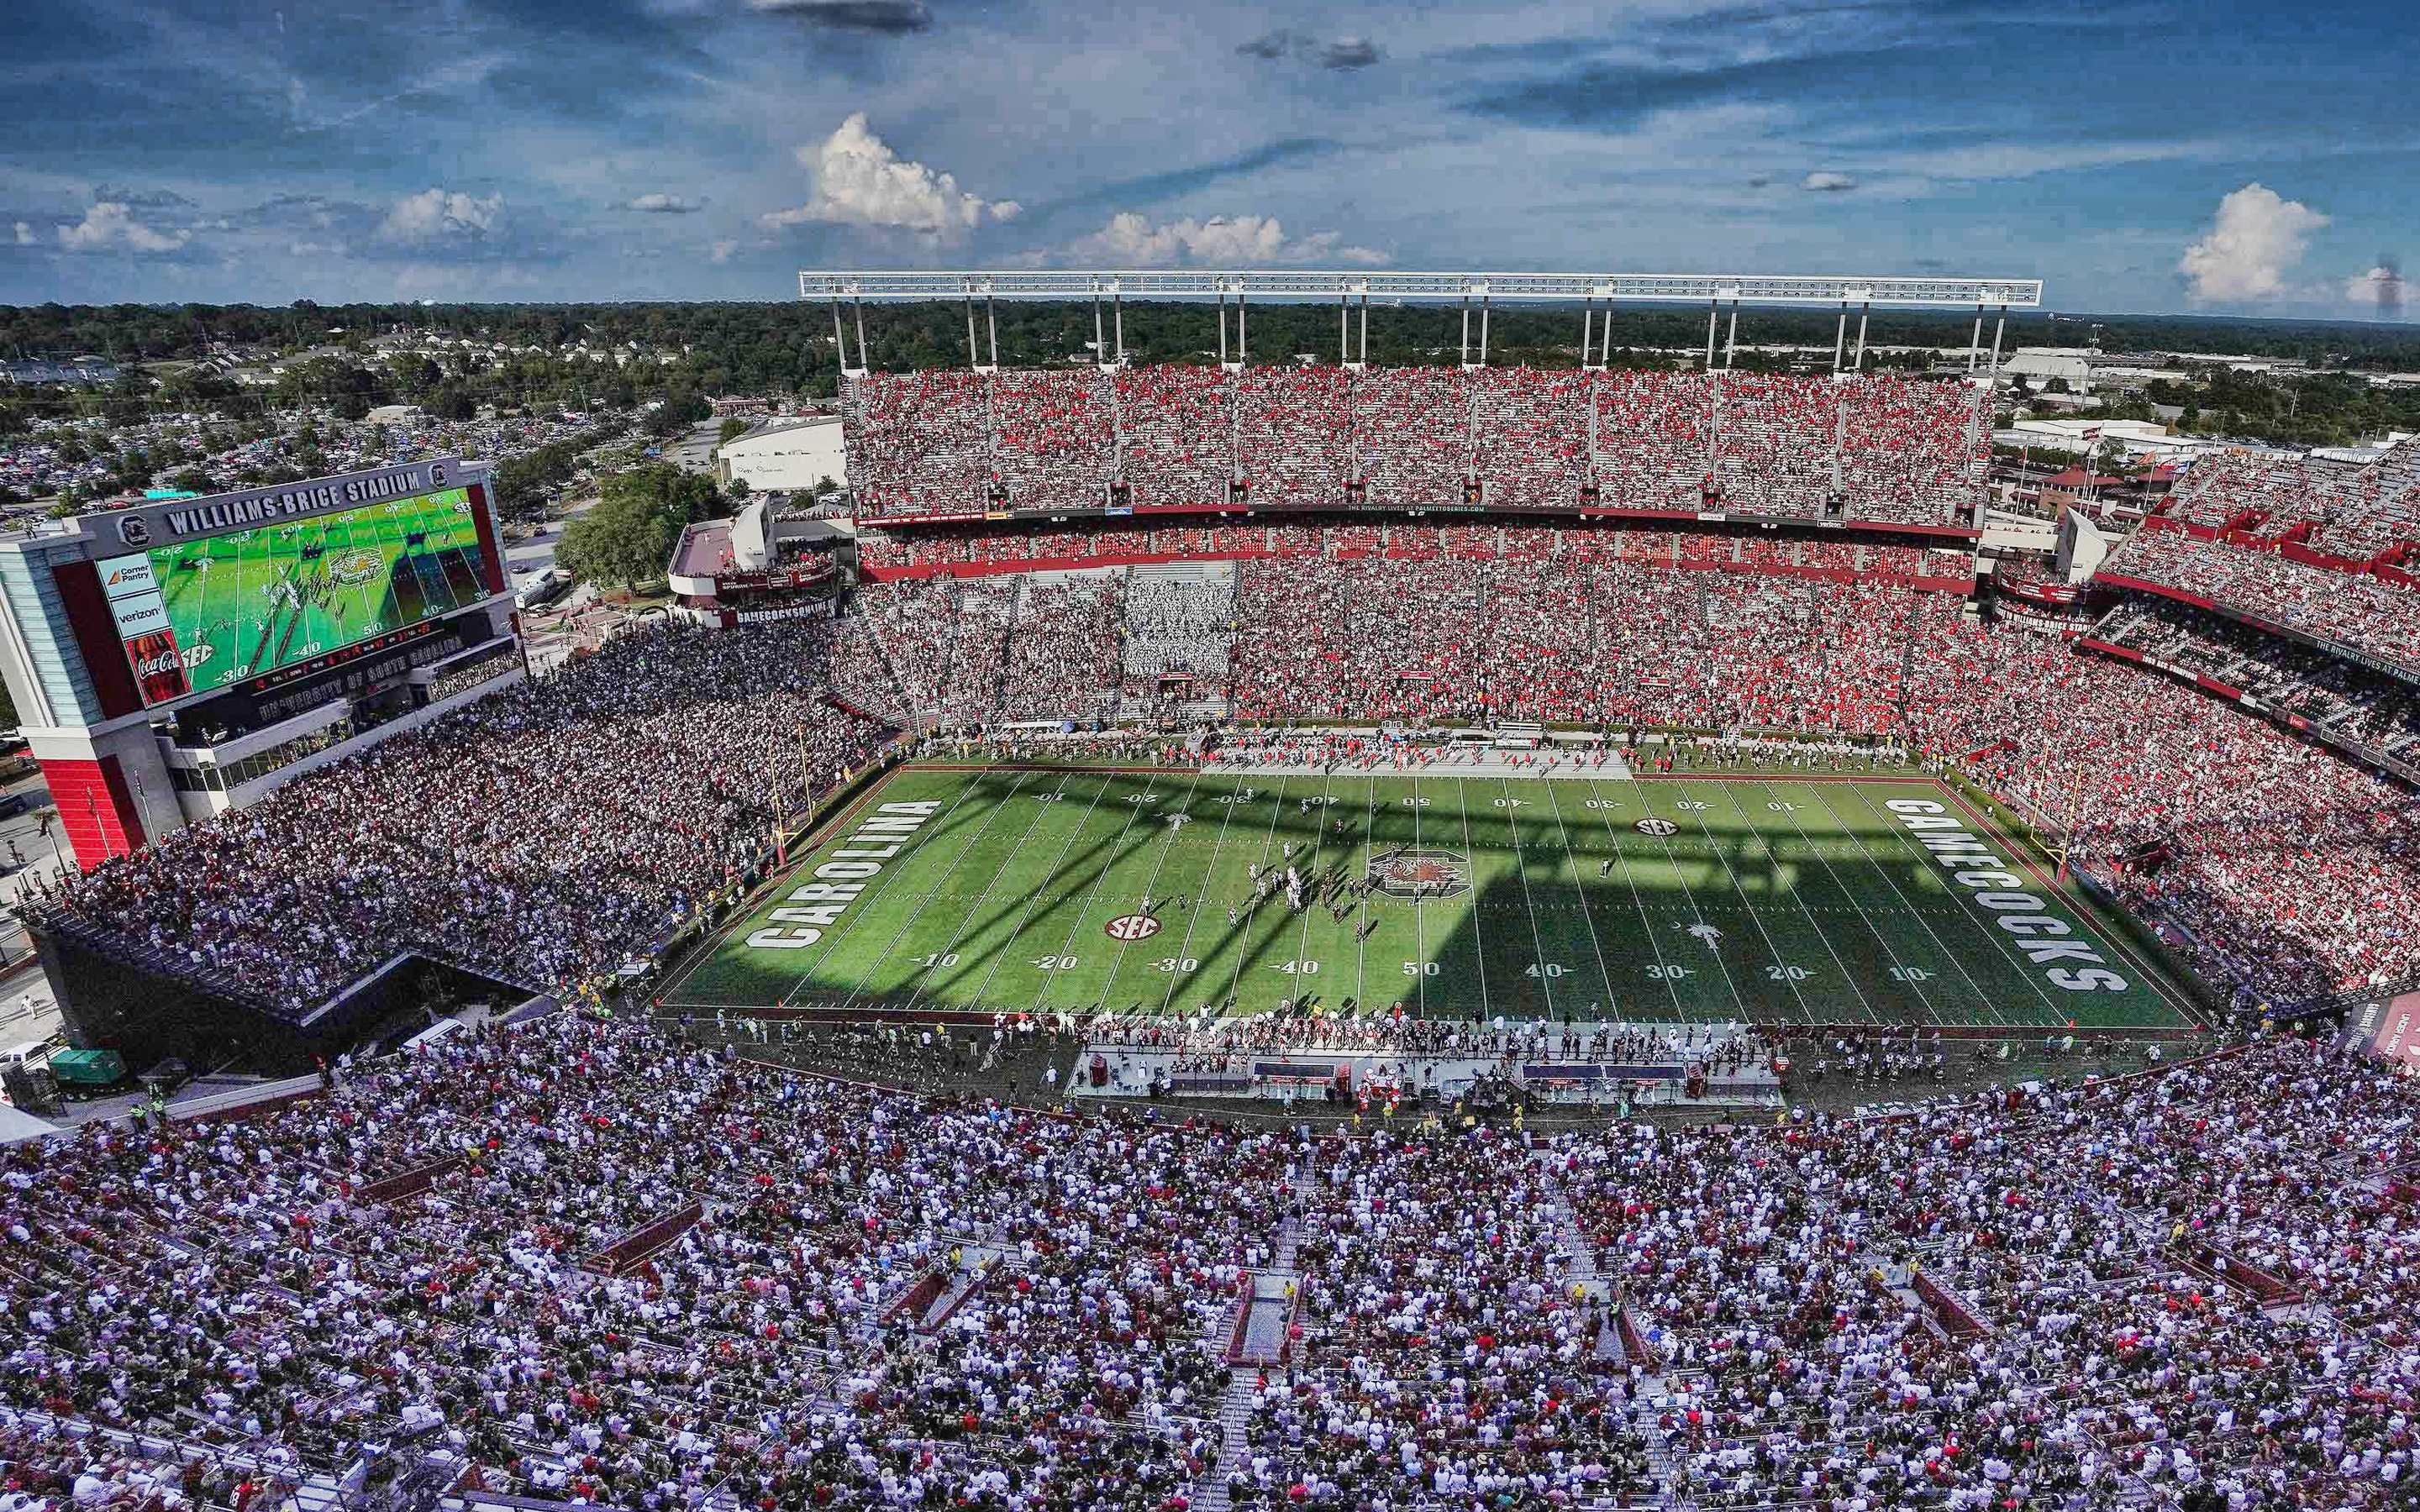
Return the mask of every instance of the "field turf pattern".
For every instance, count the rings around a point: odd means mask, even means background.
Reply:
[[[441,613],[484,596],[475,520],[462,504],[468,492],[457,489],[356,508],[288,526],[266,525],[209,537],[155,552],[159,578],[179,648],[209,644],[209,654],[192,672],[196,690],[211,688]],[[330,580],[332,565],[360,551],[377,557],[379,568],[356,584]],[[281,582],[296,582],[305,602],[299,609],[276,592]],[[406,545],[412,532],[426,532],[423,547]],[[197,565],[179,571],[178,560]],[[325,548],[306,558],[305,548]]]
[[[1871,1023],[2048,1028],[2180,1028],[2189,1024],[2148,964],[2039,873],[2026,884],[2131,982],[2123,993],[2057,989],[1883,806],[1891,797],[1939,800],[1969,832],[1990,833],[1931,779],[1764,776],[1536,780],[1444,775],[1263,776],[1135,770],[907,767],[860,802],[860,819],[884,802],[930,801],[941,807],[814,944],[794,951],[748,947],[744,938],[785,901],[778,886],[679,976],[665,995],[672,1009],[778,1007],[1267,1012],[1280,998],[1309,997],[1330,1011],[1383,1012],[1399,1000],[1425,1016],[1603,1017],[1639,1021]],[[1357,878],[1371,855],[1402,846],[1466,856],[1472,887],[1459,896],[1416,903],[1373,893],[1339,924],[1320,903],[1294,913],[1280,895],[1251,910],[1250,866],[1278,864],[1288,841],[1306,877],[1342,864]],[[1149,898],[1158,933],[1122,943],[1105,926]],[[820,836],[816,856],[846,845],[856,821],[844,819]],[[1667,837],[1635,827],[1652,816],[1680,826]]]

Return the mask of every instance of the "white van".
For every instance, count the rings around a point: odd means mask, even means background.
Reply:
[[[46,1066],[54,1046],[48,1040],[26,1041],[0,1052],[0,1067],[22,1067],[29,1071]]]

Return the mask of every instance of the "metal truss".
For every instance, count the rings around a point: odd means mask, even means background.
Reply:
[[[1344,298],[1437,301],[1616,301],[1772,304],[1854,304],[1889,308],[1988,307],[2034,310],[2042,304],[2040,279],[1736,274],[1450,272],[1273,270],[800,270],[799,296],[811,300],[1055,299],[1185,297]]]

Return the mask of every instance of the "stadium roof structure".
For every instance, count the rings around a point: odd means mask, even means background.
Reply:
[[[1818,304],[1851,303],[1889,307],[1991,306],[2031,309],[2041,306],[2042,283],[2036,279],[1771,274],[1767,275],[1592,272],[1392,271],[1279,270],[1003,270],[942,271],[884,270],[801,270],[799,275],[801,299],[900,300],[970,297],[1077,299],[1104,295],[1171,298],[1261,295],[1284,298],[1372,297],[1394,300],[1621,301]]]
[[[1741,304],[1838,306],[1835,370],[1845,351],[1849,308],[1858,305],[1855,370],[1862,370],[1867,321],[1873,308],[1975,308],[1969,370],[1979,365],[1984,312],[1997,306],[1990,371],[1996,375],[2007,313],[2041,306],[2040,280],[1839,275],[1435,271],[1005,270],[800,270],[799,298],[830,301],[844,376],[861,378],[869,372],[863,301],[961,299],[967,307],[969,365],[976,372],[997,372],[1000,363],[994,303],[999,299],[1090,300],[1094,307],[1094,348],[1104,362],[1125,363],[1122,303],[1124,297],[1215,298],[1219,303],[1219,362],[1225,367],[1243,365],[1248,299],[1337,300],[1340,316],[1339,357],[1348,369],[1367,365],[1370,301],[1461,301],[1464,367],[1486,366],[1489,313],[1495,301],[1582,302],[1586,309],[1580,341],[1584,368],[1600,369],[1611,362],[1612,307],[1622,301],[1707,304],[1706,364],[1714,367],[1717,313],[1728,301],[1734,352]],[[858,354],[850,363],[841,314],[844,300],[855,308]],[[973,302],[981,298],[990,329],[988,363],[978,340]],[[1229,358],[1226,302],[1236,301],[1234,360]],[[1358,297],[1360,361],[1355,361],[1349,317]],[[1480,318],[1477,363],[1471,363],[1470,321],[1475,299]],[[1104,297],[1114,312],[1114,343],[1102,319]],[[1597,301],[1605,302],[1606,319],[1597,322]]]

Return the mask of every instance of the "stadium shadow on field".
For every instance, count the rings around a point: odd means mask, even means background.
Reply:
[[[1709,947],[1685,933],[1690,922],[1711,918],[1725,932],[1750,927],[1728,879],[1717,882],[1731,905],[1725,914],[1708,887],[1684,887],[1673,874],[1596,876],[1597,862],[1615,854],[1602,831],[1547,851],[1526,833],[1528,875],[1509,865],[1509,840],[1404,847],[1364,906],[1339,924],[1318,903],[1296,914],[1276,899],[1231,926],[1224,912],[1249,900],[1238,875],[1233,894],[1190,898],[1184,918],[1184,953],[1202,962],[1201,974],[1166,994],[1139,987],[1132,969],[1088,984],[1086,993],[1043,992],[1043,1009],[1156,1010],[1229,1002],[1238,1013],[1267,1012],[1286,998],[1331,1011],[1383,1012],[1399,999],[1434,1018],[1738,1018],[1807,1020],[1797,995],[1768,981],[1714,984]],[[928,970],[885,991],[864,990],[859,962],[819,970],[788,992],[793,1004],[848,1002],[860,1008],[1022,1009],[1037,1005],[1025,988],[999,991],[1001,952],[1049,954],[1063,940],[1096,938],[1107,920],[1138,905],[1140,898],[1093,887],[1132,847],[1132,834],[1113,830],[1079,838],[1044,877],[996,886],[955,928],[954,965]],[[1753,900],[1769,884],[1770,863],[1752,838],[1722,835],[1723,863]],[[1288,812],[1267,834],[1266,853],[1275,859],[1291,841],[1300,860],[1321,838],[1319,817]],[[1370,858],[1398,848],[1355,834],[1345,880],[1373,874]],[[1274,969],[1300,955],[1323,960],[1316,981],[1275,976]],[[927,843],[940,842],[982,819],[962,809]],[[1367,948],[1354,933],[1365,917],[1381,926]],[[1677,966],[1690,975],[1668,981],[1650,972]],[[1173,888],[1162,883],[1154,903],[1164,909]],[[897,931],[901,921],[867,919],[865,926]],[[1418,978],[1401,973],[1405,957],[1417,957]],[[1334,875],[1339,863],[1328,859],[1312,869]],[[1402,928],[1419,909],[1418,932]]]

